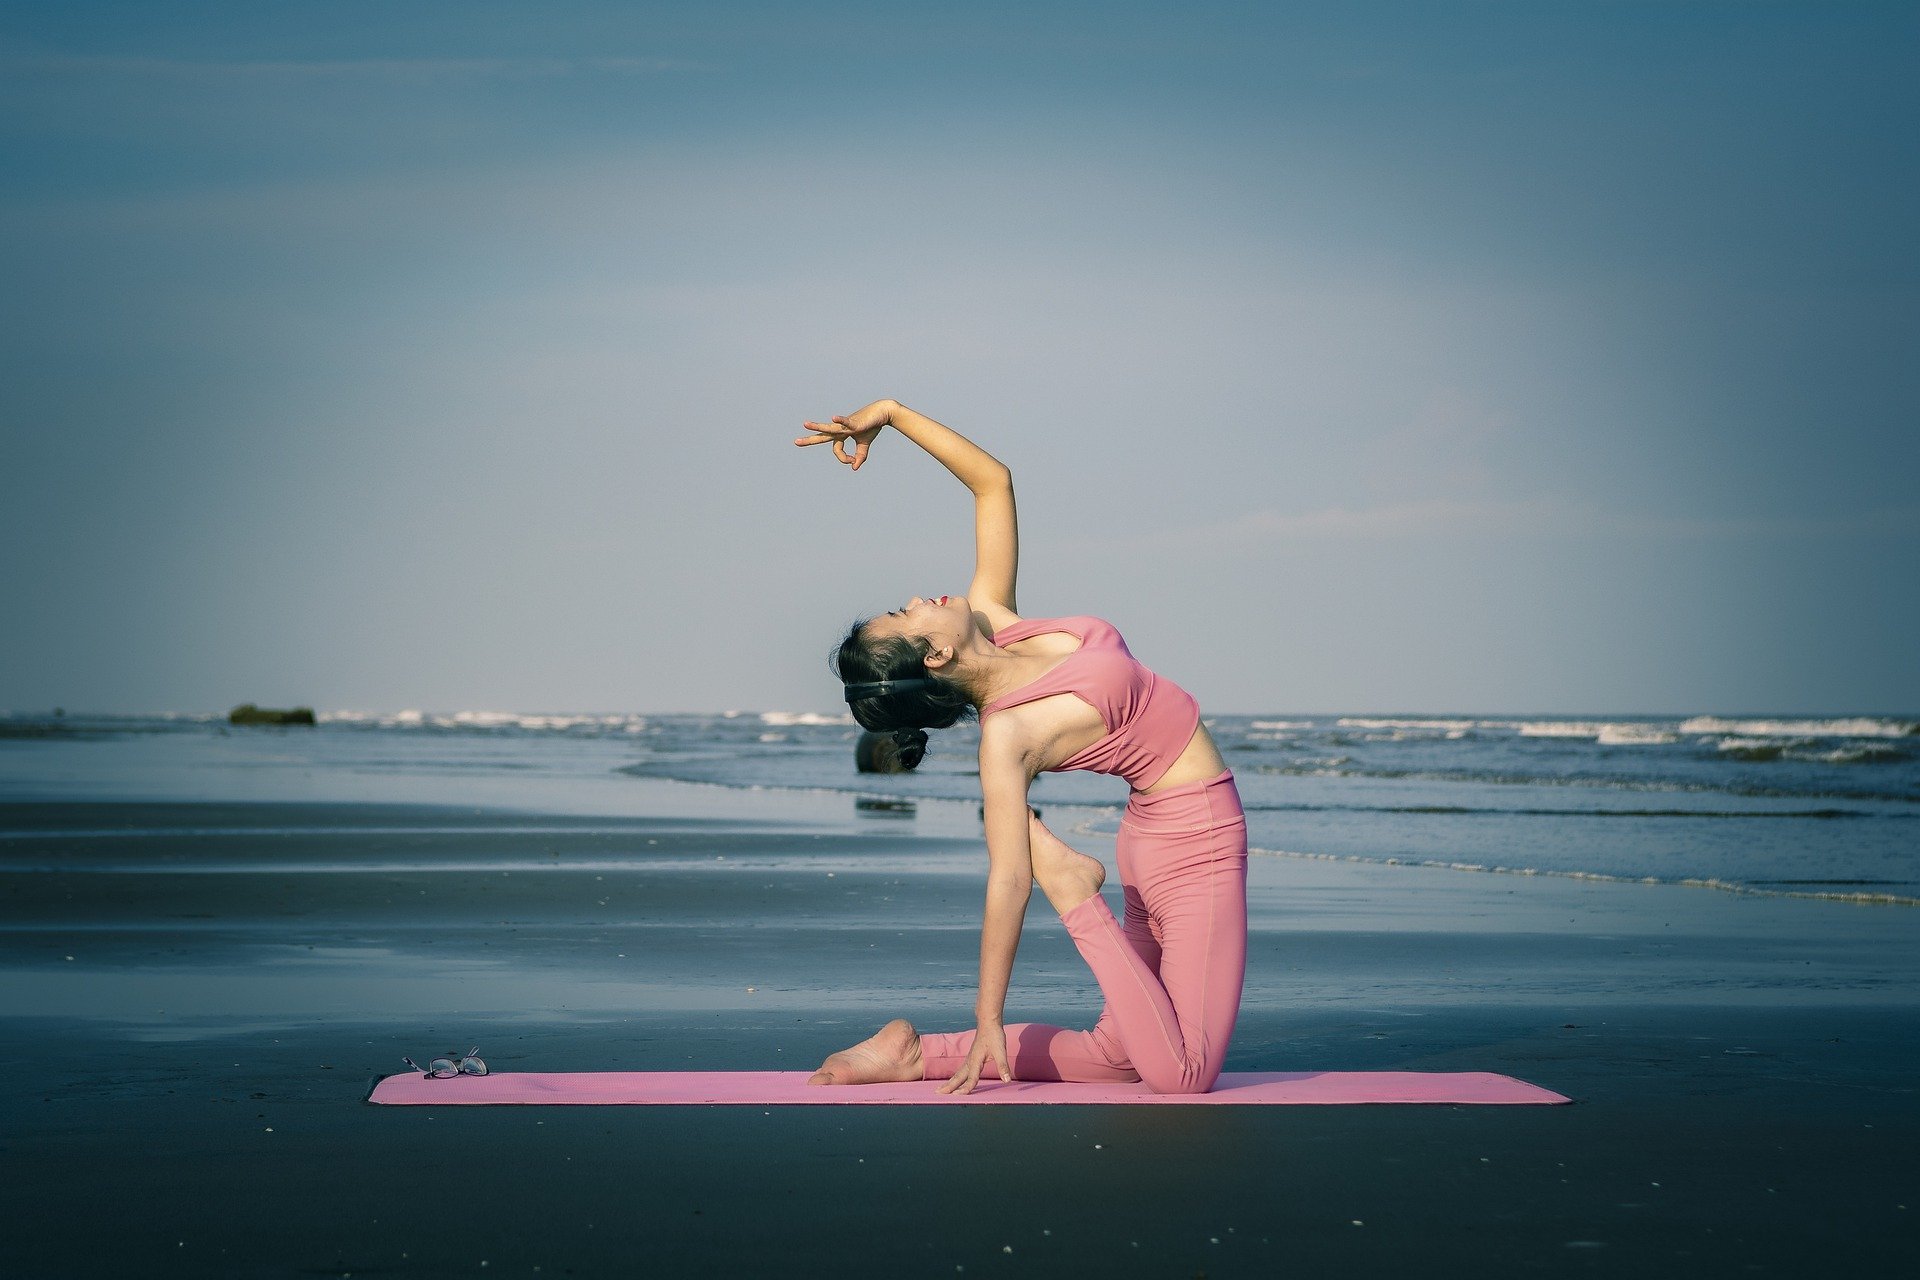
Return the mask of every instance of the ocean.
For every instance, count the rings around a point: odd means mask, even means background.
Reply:
[[[1272,714],[1207,719],[1240,784],[1254,856],[1436,866],[1467,874],[1578,877],[1868,904],[1920,905],[1920,720],[1894,716],[1316,716]],[[701,715],[327,711],[313,728],[239,728],[214,715],[139,716],[14,714],[0,716],[0,800],[372,800],[475,804],[530,811],[633,813],[655,790],[631,785],[642,779],[727,791],[788,790],[877,822],[913,822],[946,833],[977,823],[976,728],[937,732],[925,763],[912,775],[860,775],[853,764],[859,729],[843,716],[806,712],[733,710]],[[1068,838],[1112,833],[1125,801],[1125,783],[1092,774],[1043,774],[1031,793],[1049,825]]]

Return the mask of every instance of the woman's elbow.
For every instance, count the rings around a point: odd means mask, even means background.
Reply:
[[[992,495],[1012,493],[1012,473],[1006,465],[995,460],[990,460],[979,471],[968,476],[969,486],[977,497],[985,498]]]

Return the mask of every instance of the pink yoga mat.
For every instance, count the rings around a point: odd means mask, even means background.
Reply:
[[[1526,1082],[1493,1073],[1357,1072],[1226,1073],[1208,1094],[1153,1094],[1143,1085],[988,1081],[966,1095],[940,1095],[938,1081],[848,1086],[808,1086],[809,1072],[649,1072],[505,1073],[437,1079],[409,1072],[380,1079],[367,1100],[384,1105],[816,1105],[984,1104],[1225,1105],[1420,1103],[1518,1105],[1567,1103],[1571,1099]]]

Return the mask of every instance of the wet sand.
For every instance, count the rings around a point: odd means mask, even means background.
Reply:
[[[708,791],[651,816],[561,816],[388,804],[0,804],[0,1063],[15,1086],[0,1103],[0,1275],[107,1275],[1276,1274],[1875,1274],[1909,1257],[1920,1200],[1920,916],[1909,910],[1397,867],[1255,859],[1248,998],[1227,1068],[1493,1070],[1572,1095],[1572,1107],[772,1109],[730,1108],[376,1108],[362,1102],[371,1081],[413,1057],[476,1045],[497,1069],[801,1069],[902,1013],[932,1030],[964,1025],[971,1001],[983,853],[958,805],[901,813]],[[1008,1015],[1084,1025],[1097,1010],[1091,979],[1036,894]],[[1074,839],[1111,863],[1111,839]]]

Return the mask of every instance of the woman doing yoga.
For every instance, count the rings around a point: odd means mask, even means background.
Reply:
[[[1086,616],[1023,620],[1016,611],[1017,533],[1012,476],[1005,466],[958,433],[889,399],[821,424],[809,422],[797,446],[831,444],[837,460],[858,471],[878,433],[890,426],[937,459],[973,492],[976,518],[976,570],[966,597],[917,598],[851,629],[834,658],[852,713],[861,726],[911,739],[975,713],[980,717],[979,765],[989,860],[974,1030],[922,1036],[903,1018],[825,1061],[811,1082],[824,1085],[944,1078],[943,1093],[969,1093],[980,1079],[1144,1082],[1156,1092],[1207,1092],[1218,1077],[1237,1015],[1244,976],[1246,827],[1235,784],[1187,692],[1136,662],[1111,624]],[[1058,913],[1105,995],[1106,1006],[1091,1031],[1037,1024],[1003,1025],[1005,999],[1030,892],[1036,881]],[[1105,868],[1057,839],[1028,809],[1027,788],[1039,772],[1085,769],[1119,776],[1132,785],[1116,848],[1124,896],[1124,926],[1101,898]]]

